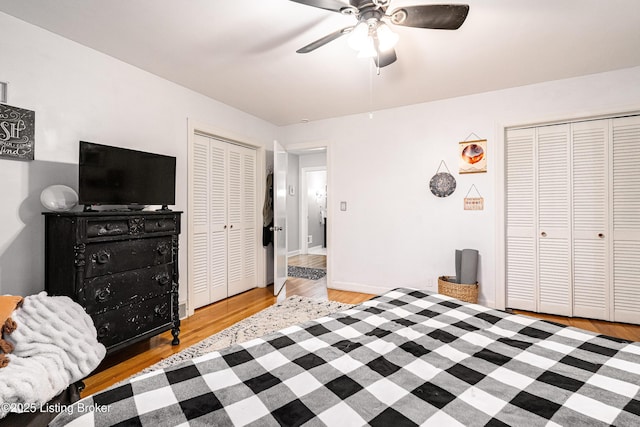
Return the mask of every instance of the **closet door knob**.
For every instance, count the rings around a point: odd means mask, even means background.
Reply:
[[[541,231],[541,236],[544,237],[548,236],[547,235],[547,233],[543,231],[542,233]]]
[[[604,234],[603,233],[599,233],[598,236],[600,238],[604,238]]]

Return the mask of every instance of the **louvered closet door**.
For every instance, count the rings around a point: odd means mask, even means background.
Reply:
[[[192,209],[193,235],[191,244],[191,255],[194,307],[197,308],[227,297],[227,239],[226,230],[227,226],[226,199],[227,174],[226,143],[200,135],[195,135],[194,140],[192,170]]]
[[[537,148],[538,180],[537,192],[538,206],[538,255],[539,311],[571,316],[572,314],[571,230],[570,189],[570,162],[569,125],[552,125],[538,128]]]
[[[193,302],[195,309],[257,286],[257,270],[256,189],[256,151],[211,137],[194,135],[192,170],[192,234],[190,245],[191,281],[193,289]]]
[[[572,124],[573,214],[573,316],[608,320],[610,271],[609,273],[608,244],[610,238],[608,230],[608,172],[609,168],[608,159],[609,119],[576,123]]]
[[[192,228],[192,233],[190,245],[191,281],[193,289],[194,307],[200,307],[210,303],[209,288],[210,267],[208,258],[209,250],[209,210],[210,196],[209,187],[210,183],[209,172],[209,139],[197,134],[194,138],[192,169],[192,210],[191,214]]]
[[[228,228],[228,185],[230,169],[228,162],[228,156],[227,143],[213,138],[209,138],[210,147],[209,162],[210,174],[209,189],[210,193],[209,214],[209,239],[210,243],[208,257],[210,269],[209,287],[210,303],[223,299],[229,296],[227,283],[228,279],[228,248],[229,244],[227,232]]]
[[[506,177],[507,181],[506,192],[506,204],[507,208],[506,257],[507,307],[533,311],[537,311],[536,240],[536,207],[534,190],[535,186],[535,128],[508,130],[506,137],[506,152],[507,164]]]
[[[243,292],[256,286],[257,279],[256,248],[257,235],[256,226],[256,151],[244,147],[229,145],[229,179],[228,212],[229,222],[228,239],[229,243],[228,254],[228,292],[229,296]]]
[[[613,119],[613,186],[613,316],[613,321],[640,323],[640,168],[640,116]]]

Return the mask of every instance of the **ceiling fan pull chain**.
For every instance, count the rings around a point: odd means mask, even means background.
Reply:
[[[372,62],[369,62],[369,102],[370,106],[369,111],[369,118],[372,119],[373,117],[373,83]]]

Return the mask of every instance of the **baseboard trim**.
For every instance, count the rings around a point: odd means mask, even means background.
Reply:
[[[293,250],[295,251],[291,251],[287,253],[288,258],[289,257],[291,257],[295,256],[300,255],[300,250]]]
[[[329,284],[327,284],[327,288],[332,289],[345,291],[365,293],[377,295],[387,292],[399,286],[382,287],[350,282],[343,282],[333,281]]]
[[[437,286],[435,289],[427,287],[423,288],[418,288],[414,286],[376,286],[359,283],[334,281],[327,285],[327,288],[330,289],[371,294],[378,295],[385,293],[396,288],[402,287],[422,290],[437,293]],[[486,300],[479,296],[478,304],[488,307],[494,308],[494,301]]]

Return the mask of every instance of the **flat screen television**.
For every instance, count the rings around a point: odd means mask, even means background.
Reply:
[[[130,207],[143,207],[147,205],[161,205],[163,209],[167,209],[167,205],[175,205],[175,187],[176,157],[110,146],[80,140],[79,147],[79,203],[85,205],[85,210],[90,209],[91,205],[126,205]]]

